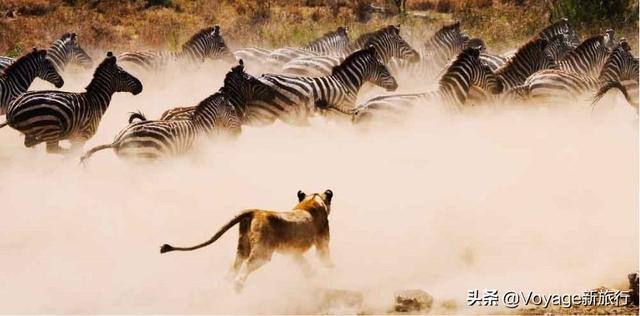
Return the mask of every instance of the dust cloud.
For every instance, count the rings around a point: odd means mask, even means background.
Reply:
[[[628,272],[638,270],[638,122],[636,112],[611,92],[595,109],[573,104],[555,108],[528,106],[483,107],[456,117],[440,114],[431,103],[422,105],[401,125],[370,125],[359,129],[347,124],[314,119],[309,127],[292,127],[280,123],[264,128],[245,128],[238,142],[205,144],[189,156],[148,164],[125,162],[108,150],[96,153],[84,168],[77,158],[45,154],[43,146],[24,148],[19,133],[7,127],[0,131],[0,313],[170,313],[191,314],[320,313],[318,289],[330,288],[360,291],[364,297],[364,312],[387,313],[397,289],[423,288],[435,297],[435,313],[486,313],[492,310],[466,308],[467,289],[532,290],[544,293],[576,293],[599,286],[623,286]],[[191,245],[205,240],[241,209],[256,207],[288,211],[296,202],[296,191],[320,192],[330,188],[335,193],[330,217],[333,270],[319,266],[312,250],[308,254],[316,274],[308,281],[290,259],[281,255],[249,277],[244,293],[236,294],[225,276],[235,256],[238,229],[232,229],[212,246],[192,252],[159,255],[160,244]],[[163,76],[138,73],[145,87],[141,95],[116,94],[96,135],[84,148],[110,142],[125,125],[129,112],[141,110],[152,119],[170,107],[193,105],[218,89],[229,66],[217,64],[197,70],[179,69]],[[64,90],[82,91],[93,73],[66,73]],[[337,305],[321,311],[332,313],[351,313],[359,311]],[[50,84],[38,81],[32,89],[51,89]]]

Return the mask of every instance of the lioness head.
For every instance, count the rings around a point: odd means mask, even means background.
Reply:
[[[331,201],[333,196],[333,192],[331,190],[327,190],[323,193],[315,193],[307,195],[303,191],[299,190],[297,194],[298,200],[299,201],[298,206],[306,208],[307,207],[318,208],[316,207],[325,208],[327,215],[330,213],[330,209]]]

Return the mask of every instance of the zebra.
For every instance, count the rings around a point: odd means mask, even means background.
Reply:
[[[0,115],[5,114],[11,103],[20,95],[27,91],[32,82],[38,77],[51,83],[57,88],[63,87],[64,81],[56,69],[52,61],[47,58],[47,51],[34,48],[33,51],[25,55],[18,59],[2,72],[0,74]]]
[[[223,86],[219,91],[200,102],[197,106],[190,108],[190,114],[183,118],[176,118],[168,120],[147,120],[142,114],[136,113],[132,114],[129,120],[130,124],[116,136],[115,140],[110,144],[98,146],[88,151],[80,158],[83,163],[96,152],[105,149],[112,148],[119,157],[152,159],[183,154],[190,151],[199,139],[206,136],[225,136],[238,137],[241,131],[240,117],[237,108],[245,105],[245,103],[255,98],[273,98],[273,91],[254,77],[245,72],[242,60],[240,60],[240,64],[236,66],[226,75]],[[131,124],[135,118],[142,121]]]
[[[322,77],[299,77],[267,74],[257,78],[275,91],[275,97],[272,101],[258,100],[247,104],[246,108],[241,108],[243,124],[256,125],[264,125],[272,123],[278,119],[290,124],[303,125],[307,123],[307,118],[318,110],[324,110],[330,104],[335,110],[348,111],[354,107],[358,92],[365,82],[369,82],[391,91],[396,91],[398,84],[378,57],[376,49],[373,45],[349,55],[340,65],[333,67],[331,75]]]
[[[565,35],[568,39],[572,46],[577,47],[580,43],[580,39],[577,33],[571,27],[569,23],[568,19],[563,17],[554,23],[548,26],[542,30],[537,34],[537,38],[541,38],[545,39],[550,40],[555,36],[560,35]]]
[[[567,18],[561,18],[561,19],[541,30],[533,39],[545,39],[549,41],[551,46],[557,45],[558,56],[552,56],[558,61],[564,58],[564,55],[580,44],[579,36],[577,34],[570,26]],[[481,55],[481,59],[490,66],[493,71],[495,71],[502,66],[507,63],[510,59],[514,57],[516,51],[511,51],[502,55],[484,54]],[[562,36],[562,41],[558,42],[554,40],[560,38],[557,36]]]
[[[327,33],[300,48],[282,48],[272,51],[267,60],[273,65],[279,65],[281,66],[294,59],[299,57],[324,55],[331,56],[340,56],[345,54],[349,43],[348,30],[344,27],[338,27],[335,31]]]
[[[519,87],[513,90],[517,96],[526,100],[544,101],[548,103],[560,103],[577,99],[584,94],[597,89],[605,79],[600,79],[599,75],[607,62],[612,62],[612,56],[614,61],[619,57],[629,55],[625,48],[629,46],[626,40],[621,41],[611,52],[611,46],[613,35],[613,30],[608,30],[603,34],[589,38],[574,50],[569,53],[558,65],[558,69],[538,71],[532,75]],[[618,81],[614,78],[608,81]]]
[[[412,63],[407,60],[401,60],[393,57],[388,65],[395,77],[402,75],[406,76],[431,79],[435,78],[438,74],[446,65],[469,45],[471,47],[480,45],[484,48],[484,42],[480,39],[474,38],[472,42],[467,35],[460,31],[460,21],[442,27],[427,40],[418,52],[420,57],[420,61],[416,63]]]
[[[333,67],[339,65],[346,56],[358,50],[372,46],[376,49],[377,55],[381,63],[387,65],[390,59],[394,57],[402,59],[406,59],[410,62],[418,62],[420,58],[418,52],[409,45],[400,35],[400,30],[399,26],[393,25],[388,26],[373,32],[363,34],[352,43],[349,44],[346,50],[348,53],[342,56],[313,56],[297,58],[284,65],[283,70],[283,74],[309,76],[326,76],[331,74]]]
[[[499,94],[503,88],[501,82],[488,66],[483,63],[480,58],[481,47],[468,47],[458,55],[440,78],[438,90],[423,93],[390,95],[375,97],[356,107],[352,112],[352,123],[360,123],[377,119],[402,116],[419,104],[443,103],[444,106],[457,112],[465,105],[471,87],[476,86],[493,94]]]
[[[523,84],[528,77],[539,70],[546,69],[557,69],[558,65],[547,49],[549,41],[545,39],[536,39],[528,42],[518,49],[514,57],[501,67],[495,71],[503,86],[503,91],[508,91]]]
[[[142,85],[140,81],[116,64],[116,57],[109,51],[106,58],[96,69],[92,80],[83,93],[76,93],[57,91],[41,91],[27,92],[16,98],[9,108],[6,115],[7,122],[0,126],[8,125],[25,135],[24,146],[32,147],[45,141],[47,153],[67,153],[70,149],[64,149],[59,146],[59,141],[67,139],[72,145],[71,150],[78,149],[95,134],[101,119],[108,107],[112,96],[116,92],[129,92],[137,96],[142,90]]]
[[[127,52],[122,54],[118,57],[121,63],[130,63],[138,66],[144,69],[161,69],[171,62],[180,61],[188,61],[198,63],[204,62],[206,58],[215,59],[221,59],[228,62],[236,62],[235,58],[227,46],[223,38],[220,34],[220,27],[216,25],[213,27],[203,28],[191,37],[187,42],[182,45],[181,51],[177,52],[157,51],[135,52]]]
[[[238,67],[232,69],[237,73],[241,73],[247,76],[246,80],[248,80],[251,85],[252,90],[246,93],[249,96],[255,96],[248,98],[241,94],[242,90],[233,89],[233,82],[229,81],[230,82],[225,81],[225,89],[228,90],[231,95],[230,101],[237,113],[246,107],[247,99],[265,100],[270,101],[274,99],[274,91],[254,77],[244,73],[244,64],[242,59],[240,59]],[[176,107],[163,112],[159,120],[186,120],[191,119],[197,106],[192,106],[190,107]],[[135,118],[137,117],[134,113],[130,118]]]
[[[87,69],[91,67],[93,63],[91,58],[77,42],[77,37],[76,33],[66,33],[61,36],[61,38],[53,42],[51,46],[47,50],[47,58],[51,60],[59,73],[63,72],[68,64],[73,63]],[[15,61],[15,59],[8,57],[0,56],[0,73],[4,71],[7,67]]]

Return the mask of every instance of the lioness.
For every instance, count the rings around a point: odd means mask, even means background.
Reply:
[[[299,190],[297,194],[299,202],[292,211],[284,212],[279,212],[256,209],[251,209],[243,211],[226,224],[208,241],[192,247],[176,247],[166,244],[162,245],[160,252],[164,253],[175,250],[189,251],[204,247],[214,242],[224,234],[230,228],[239,222],[239,238],[236,258],[231,270],[232,274],[235,278],[236,290],[241,290],[249,274],[268,262],[275,251],[292,255],[305,271],[308,271],[307,264],[303,256],[304,252],[315,245],[317,254],[321,262],[327,266],[331,266],[329,251],[329,243],[330,237],[328,219],[331,201],[333,194],[330,189],[321,194],[317,193],[307,195]],[[240,270],[245,261],[244,269]]]

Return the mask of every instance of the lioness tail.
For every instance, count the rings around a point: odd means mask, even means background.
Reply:
[[[211,244],[221,237],[224,233],[238,223],[246,218],[249,218],[253,216],[253,210],[246,210],[241,213],[235,217],[221,228],[220,228],[216,234],[207,241],[192,247],[174,247],[168,244],[161,245],[160,253],[164,253],[176,250],[183,251],[189,251],[198,249],[207,246]]]

